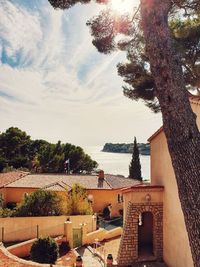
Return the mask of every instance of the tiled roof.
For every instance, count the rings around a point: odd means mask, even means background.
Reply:
[[[26,176],[25,176],[18,180],[14,181],[14,182],[7,185],[6,187],[15,187],[20,188],[18,187],[25,188],[43,188],[51,184],[58,182],[59,180],[57,175],[52,175],[34,174],[30,174]]]
[[[53,174],[30,174],[19,179],[7,185],[6,187],[19,188],[38,188],[50,190],[55,191],[63,191],[66,187],[69,189],[76,183],[81,185],[87,189],[114,189],[128,187],[133,186],[140,183],[136,180],[130,179],[116,175],[112,175],[106,174],[104,180],[100,180],[97,175],[73,175]]]
[[[141,184],[125,188],[121,190],[124,193],[128,193],[133,191],[136,190],[136,191],[141,190],[141,191],[145,189],[149,190],[158,191],[164,191],[164,186],[160,185],[152,185],[149,183],[143,183]]]
[[[67,184],[65,185],[71,187],[76,183],[77,183],[88,189],[112,189],[108,183],[104,180],[105,181],[99,183],[98,176],[92,175],[76,175],[46,174],[30,174],[6,186],[8,187],[12,187],[17,188],[21,187],[22,188],[43,188],[56,183]]]
[[[67,190],[69,190],[72,188],[62,182],[55,182],[57,183],[50,184],[42,188],[42,189],[50,191],[60,191],[58,192],[62,191],[65,192],[67,188]]]
[[[188,90],[189,99],[192,103],[192,101],[199,102],[200,102],[200,94],[195,95],[191,94]]]
[[[160,127],[160,128],[149,137],[147,141],[150,142],[153,138],[154,140],[154,136],[155,137],[160,133],[163,131],[163,126]]]
[[[116,175],[106,174],[105,177],[105,179],[108,183],[113,189],[122,188],[133,186],[140,184],[141,184],[141,182],[137,180],[132,179],[123,177]]]
[[[19,171],[14,171],[12,172],[4,173],[0,173],[0,188],[5,186],[10,183],[15,181],[27,175],[29,173],[25,172]]]

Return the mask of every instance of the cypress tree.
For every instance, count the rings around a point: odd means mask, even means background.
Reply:
[[[140,162],[139,151],[136,139],[136,137],[134,137],[134,141],[133,150],[132,159],[129,166],[129,178],[136,179],[142,181],[141,170],[141,166]]]

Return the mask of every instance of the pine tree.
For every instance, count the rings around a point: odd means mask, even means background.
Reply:
[[[136,137],[134,137],[134,141],[133,150],[132,159],[129,166],[129,178],[136,179],[142,181],[141,170],[141,166],[140,162],[139,151],[136,139]]]
[[[182,66],[182,62],[188,64],[188,60],[181,60],[184,53],[178,53],[176,46],[177,42],[172,35],[172,31],[169,27],[169,23],[170,15],[180,17],[183,13],[182,21],[185,21],[185,17],[194,18],[199,14],[200,4],[200,0],[178,0],[174,1],[168,0],[140,0],[140,19],[137,19],[142,28],[145,47],[144,49],[145,53],[141,53],[139,60],[147,56],[150,64],[145,64],[147,70],[150,70],[155,84],[155,97],[158,99],[163,118],[163,126],[176,178],[180,200],[187,230],[192,254],[194,267],[199,267],[200,250],[196,248],[200,248],[200,203],[199,199],[200,185],[199,181],[200,173],[200,133],[196,121],[196,117],[191,108],[186,90],[189,86],[193,87],[196,84],[192,82],[187,83],[183,73],[187,70],[190,77],[194,77],[189,66]],[[125,21],[116,22],[103,14],[100,18],[99,23],[97,18],[87,24],[92,26],[91,32],[94,37],[93,44],[97,47],[98,51],[108,53],[118,48],[114,42],[116,32],[126,35],[129,31],[128,27],[123,27]],[[78,2],[81,3],[89,3],[89,0],[49,0],[54,7],[67,8]],[[199,36],[197,33],[197,49],[192,47],[191,51],[195,53],[194,62],[192,59],[192,64],[198,68],[199,56]],[[130,50],[134,51],[135,49],[133,42],[138,40],[134,36],[127,41],[130,43]],[[132,16],[131,20],[133,27],[136,20],[135,12]],[[109,0],[95,0],[100,3],[107,2]],[[186,52],[187,57],[192,58],[191,53]],[[195,28],[199,33],[199,23]],[[194,81],[197,80],[199,85],[199,77],[195,77]],[[183,39],[185,46],[187,37]],[[151,90],[152,86],[148,86],[148,91]],[[130,29],[130,32],[137,32]],[[151,80],[146,85],[151,84]],[[188,38],[191,34],[187,34]]]

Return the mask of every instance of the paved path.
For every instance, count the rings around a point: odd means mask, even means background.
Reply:
[[[81,247],[76,250],[77,251],[80,256],[81,254],[81,256],[83,260],[83,265],[87,267],[103,267],[104,265],[102,261],[101,261],[99,257],[93,255],[91,251],[86,247]]]

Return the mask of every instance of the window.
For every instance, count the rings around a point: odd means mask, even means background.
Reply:
[[[122,202],[121,201],[121,197],[119,193],[118,195],[118,203]]]
[[[118,203],[122,203],[123,201],[123,195],[119,194],[118,195]]]
[[[28,197],[29,194],[26,192],[23,194],[23,195],[24,200],[27,196]]]

